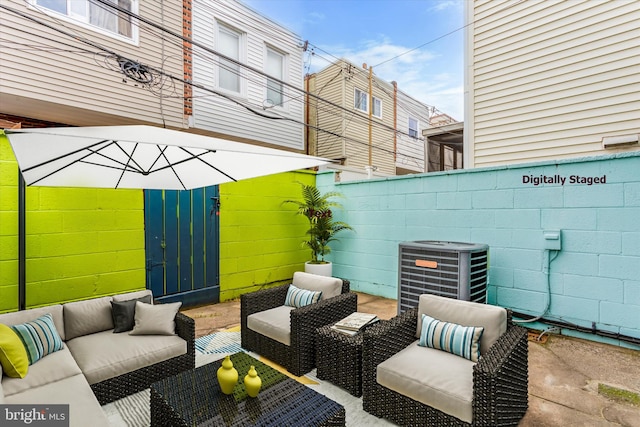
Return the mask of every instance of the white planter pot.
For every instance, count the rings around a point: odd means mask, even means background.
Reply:
[[[305,272],[309,273],[323,276],[332,277],[332,263],[328,262],[323,264],[313,264],[308,261],[305,264]]]

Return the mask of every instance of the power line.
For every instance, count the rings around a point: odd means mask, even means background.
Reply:
[[[368,146],[367,143],[326,130],[311,125],[297,120],[285,117],[276,117],[267,115],[253,109],[219,92],[205,86],[176,77],[165,72],[161,69],[157,69],[152,67],[144,66],[148,71],[157,73],[172,79],[201,89],[211,93],[228,99],[253,113],[268,119],[287,120],[298,123],[304,126],[310,127],[327,134],[350,141],[357,144]],[[26,19],[30,20],[74,39],[80,42],[98,49],[102,52],[124,60],[136,63],[136,61],[128,59],[115,52],[87,39],[68,32],[7,6],[0,4],[0,7]],[[327,101],[319,97],[315,97],[320,101],[327,102],[353,114],[350,110]],[[373,148],[390,153],[395,154],[395,151],[374,146]],[[98,55],[97,51],[92,53]],[[64,44],[63,42],[57,41],[56,42]],[[47,39],[51,41],[55,40]]]

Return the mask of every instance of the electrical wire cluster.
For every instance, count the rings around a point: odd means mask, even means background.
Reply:
[[[130,82],[162,98],[184,98],[183,94],[178,93],[176,83],[182,83],[201,90],[205,94],[199,96],[213,96],[222,97],[233,102],[236,106],[266,119],[277,120],[289,120],[315,130],[328,137],[369,147],[368,142],[344,136],[343,131],[323,129],[281,114],[271,109],[266,114],[264,106],[255,106],[232,97],[206,85],[168,74],[164,68],[165,57],[159,67],[153,67],[123,55],[86,38],[67,26],[63,21],[54,18],[57,25],[52,25],[33,16],[7,6],[0,5],[4,10],[18,15],[56,31],[72,39],[75,43],[52,39],[43,34],[33,34],[49,42],[53,42],[65,48],[45,44],[39,45],[22,45],[12,40],[0,38],[0,46],[12,49],[53,51],[84,55],[91,54],[96,58],[96,63],[103,67],[122,74],[124,83]],[[94,4],[116,12],[121,16],[125,14],[137,22],[139,30],[160,38],[163,42],[180,49],[184,48],[190,51],[191,55],[215,66],[223,66],[225,61],[235,63],[239,66],[238,76],[255,84],[266,87],[266,78],[277,81],[287,91],[286,102],[306,103],[305,97],[316,100],[316,106],[319,111],[342,117],[348,117],[348,123],[354,120],[368,122],[370,118],[321,97],[322,87],[315,95],[300,88],[269,76],[261,70],[254,69],[245,64],[227,57],[212,49],[187,38],[113,3],[108,0],[94,0]],[[305,69],[310,70],[311,58],[318,57],[330,62],[330,60],[319,55],[318,50],[336,59],[339,59],[309,42],[305,42],[303,47],[306,54]],[[374,120],[371,125],[397,135],[402,135],[420,141],[424,140],[421,136],[415,137]],[[401,156],[416,163],[423,161],[422,157],[415,157],[382,147],[374,145],[372,149]],[[271,37],[279,37],[282,29],[273,24],[273,28],[266,28]],[[426,106],[430,118],[437,112],[436,107]],[[193,0],[199,7],[212,8],[205,2]],[[358,68],[354,68],[352,72],[365,72]],[[376,87],[383,88],[375,79]],[[252,20],[246,19],[249,26]],[[332,80],[338,77],[338,73]]]

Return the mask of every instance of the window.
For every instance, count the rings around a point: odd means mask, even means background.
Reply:
[[[72,19],[98,28],[130,39],[134,38],[133,30],[132,19],[129,15],[94,0],[35,0],[36,5],[49,10],[66,16]],[[115,6],[129,11],[134,13],[134,6],[137,4],[136,0],[107,0]]]
[[[374,97],[373,96],[372,105],[373,109],[372,111],[372,115],[379,118],[382,118],[382,100],[378,98]]]
[[[240,60],[240,53],[242,34],[230,28],[223,25],[219,25],[218,32],[217,50],[227,57],[239,62]],[[219,62],[218,85],[221,88],[231,92],[241,93],[240,65],[238,63],[228,60],[220,58]]]
[[[419,133],[418,124],[418,120],[411,118],[409,118],[409,136],[414,138],[418,138],[418,131]]]
[[[368,112],[368,95],[367,93],[356,88],[355,87],[354,98],[354,108],[364,112]]]
[[[280,53],[272,49],[267,47],[266,60],[266,74],[274,78],[274,79],[267,78],[267,89],[266,98],[270,105],[283,105],[283,84],[276,80],[284,81],[284,73],[285,57]]]

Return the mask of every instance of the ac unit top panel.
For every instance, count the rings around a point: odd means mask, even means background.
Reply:
[[[400,247],[409,247],[426,249],[437,250],[442,250],[462,252],[475,252],[489,249],[487,244],[483,244],[460,242],[437,241],[425,240],[421,241],[409,241],[400,243]]]

